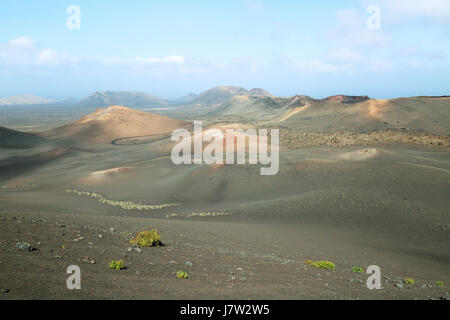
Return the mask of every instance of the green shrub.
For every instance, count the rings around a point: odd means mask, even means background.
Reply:
[[[353,268],[352,268],[354,273],[358,273],[360,274],[364,272],[364,269],[361,267],[353,266]]]
[[[319,268],[331,270],[335,270],[335,264],[332,262],[324,260],[320,260],[322,261],[314,261],[309,264],[313,266]]]
[[[141,247],[148,247],[161,245],[160,239],[162,239],[162,237],[158,234],[156,230],[152,229],[154,230],[145,230],[138,233],[136,237],[130,240],[130,244],[135,244],[140,246]]]
[[[109,263],[109,268],[112,269],[116,270],[120,270],[124,269],[124,265],[123,260],[119,260],[115,261],[114,260]]]
[[[405,278],[404,281],[406,284],[413,285],[415,282],[413,278]]]
[[[180,270],[178,271],[177,272],[177,278],[182,279],[186,279],[188,278],[188,274],[185,272]]]
[[[440,287],[442,287],[444,285],[443,282],[439,281],[436,281],[436,285]]]

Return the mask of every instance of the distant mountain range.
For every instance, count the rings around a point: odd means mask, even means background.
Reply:
[[[26,105],[49,104],[59,103],[62,104],[74,104],[78,106],[89,107],[105,107],[113,105],[123,105],[129,107],[139,107],[143,106],[152,107],[175,106],[180,105],[190,105],[206,107],[219,103],[221,103],[234,96],[272,96],[270,93],[262,89],[252,89],[248,91],[244,88],[235,86],[219,86],[208,90],[200,94],[190,93],[175,100],[165,100],[158,97],[143,92],[121,91],[97,91],[86,98],[81,100],[71,98],[60,100],[49,99],[29,94],[23,94],[17,95],[7,98],[0,99],[0,105]]]
[[[387,100],[373,99],[366,96],[353,96],[339,95],[321,99],[316,99],[303,95],[284,98],[273,96],[260,89],[247,90],[237,87],[216,87],[196,96],[186,103],[175,105],[153,114],[121,106],[111,106],[100,108],[76,121],[39,134],[25,133],[0,127],[0,148],[28,148],[43,144],[50,140],[88,141],[98,143],[108,143],[119,138],[144,136],[169,133],[177,128],[188,128],[191,124],[182,120],[183,114],[192,117],[193,114],[211,118],[218,122],[249,124],[274,128],[295,129],[305,132],[335,132],[346,131],[362,133],[390,130],[406,130],[405,132],[425,132],[445,136],[449,136],[450,120],[450,97],[424,97],[400,98]],[[92,103],[111,103],[107,94],[98,100],[91,99]],[[112,96],[131,99],[132,93]],[[99,97],[95,94],[89,98]]]
[[[30,94],[17,94],[19,95],[15,95],[8,98],[0,98],[0,105],[26,105],[43,104],[47,104],[56,102],[56,100],[48,99],[37,96]]]
[[[320,100],[304,95],[297,95],[289,97],[276,97],[264,89],[256,88],[250,90],[237,86],[217,86],[198,94],[190,93],[175,100],[167,100],[142,92],[120,91],[97,91],[81,101],[73,99],[53,100],[26,94],[18,95],[0,100],[0,105],[36,105],[51,104],[56,106],[61,105],[67,105],[86,108],[90,113],[98,108],[103,108],[116,105],[132,108],[145,107],[149,109],[153,108],[160,114],[182,119],[183,115],[211,116],[226,120],[258,119],[260,122],[276,124],[293,128],[301,128],[313,130],[348,130],[352,128],[356,130],[372,130],[402,127],[409,128],[418,128],[439,134],[446,134],[448,130],[441,130],[442,124],[448,123],[448,108],[449,98],[445,96],[439,97],[422,97],[385,100],[372,99],[367,96],[334,95]],[[407,110],[414,110],[414,115],[420,115],[421,121],[412,118]]]
[[[386,99],[372,99],[366,96],[351,96],[341,95],[333,96],[323,99],[314,99],[310,97],[299,95],[287,98],[273,97],[255,97],[243,95],[232,97],[221,103],[205,108],[201,108],[203,112],[197,114],[232,122],[243,121],[252,123],[256,121],[261,124],[303,130],[307,132],[334,132],[338,131],[367,132],[379,130],[409,130],[424,131],[440,135],[448,135],[450,126],[450,97],[430,97]]]
[[[155,96],[150,95],[142,92],[116,91],[98,91],[86,98],[78,102],[78,105],[84,106],[99,107],[105,107],[113,105],[123,105],[128,107],[145,106],[153,106],[151,107],[165,106],[169,104],[168,102]]]
[[[243,96],[262,97],[271,97],[272,95],[268,92],[262,89],[252,89],[249,91],[242,87],[234,86],[217,86],[202,93],[190,101],[189,100],[189,105],[200,107],[210,107],[219,104],[223,103],[229,99],[233,97],[240,96],[245,97]]]

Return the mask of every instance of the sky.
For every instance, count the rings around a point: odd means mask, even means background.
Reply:
[[[348,0],[296,1],[231,0],[223,1],[207,0],[175,1],[131,0],[123,1],[101,0],[44,0],[36,1],[2,1],[0,9],[0,98],[25,93],[56,99],[70,97],[83,98],[98,90],[118,90],[141,91],[168,99],[174,99],[191,92],[198,93],[218,85],[234,85],[248,88],[263,88],[278,96],[304,94],[319,98],[337,94],[366,95],[376,98],[388,98],[423,95],[450,95],[450,0]]]

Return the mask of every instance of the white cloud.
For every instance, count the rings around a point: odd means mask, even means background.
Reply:
[[[311,72],[326,72],[330,73],[343,71],[374,72],[384,72],[396,70],[406,70],[411,67],[423,67],[447,59],[446,51],[431,49],[425,49],[418,45],[401,46],[401,44],[393,41],[392,28],[383,28],[383,21],[380,30],[371,30],[367,28],[366,21],[368,17],[365,10],[346,9],[337,11],[333,27],[329,27],[325,34],[326,39],[329,45],[328,51],[314,60],[300,63],[300,67]],[[382,22],[389,7],[391,14],[403,12],[407,16],[425,17],[438,19],[446,16],[450,7],[450,1],[433,0],[429,1],[382,1],[374,2],[387,7],[382,7]],[[368,6],[375,3],[367,1]]]
[[[186,59],[180,55],[171,55],[164,57],[141,57],[129,58],[107,57],[94,57],[81,59],[73,56],[67,53],[48,48],[41,49],[36,40],[26,36],[23,37],[13,38],[5,44],[0,44],[0,64],[12,67],[45,67],[49,68],[65,66],[80,67],[92,66],[105,67],[125,66],[131,68],[156,67],[159,65],[167,67],[169,65],[183,65]]]
[[[359,11],[352,9],[344,9],[336,12],[336,20],[332,28],[329,28],[326,34],[329,40],[334,44],[341,48],[345,48],[349,50],[358,51],[369,51],[390,45],[391,37],[382,29],[380,30],[369,30],[367,27],[367,16],[365,11]]]
[[[184,56],[176,55],[172,55],[160,58],[154,57],[150,57],[144,58],[146,57],[124,58],[111,57],[101,58],[94,58],[94,60],[97,60],[104,65],[107,66],[127,65],[132,66],[141,66],[139,67],[150,66],[156,64],[184,64],[185,60]]]
[[[377,73],[384,72],[403,71],[408,69],[436,65],[447,59],[446,51],[427,48],[425,49],[418,45],[402,46],[403,42],[394,41],[396,34],[392,32],[392,28],[383,28],[383,21],[380,29],[372,30],[367,27],[367,20],[369,16],[364,8],[362,10],[350,9],[343,9],[336,12],[334,20],[330,21],[330,25],[322,33],[324,37],[323,41],[327,44],[321,55],[296,61],[285,61],[285,65],[294,67],[298,70],[312,74],[330,74],[342,72],[352,73],[367,72],[373,72]],[[450,0],[444,1],[435,0],[427,1],[382,1],[367,1],[368,5],[382,3],[390,6],[392,12],[399,10],[410,16],[445,17],[450,6]],[[382,8],[382,22],[386,10]]]
[[[14,38],[10,39],[9,43],[8,44],[10,47],[17,48],[31,49],[32,48],[35,46],[36,40],[32,38],[25,36],[21,36],[23,37]]]
[[[37,54],[35,62],[36,62],[36,65],[45,66],[57,66],[66,63],[72,63],[76,62],[76,59],[69,56],[68,54],[55,51],[56,50],[48,49],[43,49]]]
[[[172,55],[162,58],[144,58],[140,57],[136,58],[136,61],[144,63],[177,63],[179,64],[184,62],[184,57],[182,56]]]
[[[369,0],[362,0],[363,4],[368,6],[375,3],[381,7],[382,11],[381,13],[383,17],[391,23],[399,22],[410,19],[425,18],[434,22],[443,23],[450,22],[450,0],[375,0],[377,1]]]
[[[414,17],[425,17],[441,22],[446,21],[450,21],[450,1],[446,0],[406,0],[388,1],[384,0],[383,2],[386,2],[386,7],[396,12],[400,15],[405,14]]]
[[[44,66],[56,66],[65,63],[73,62],[75,58],[71,58],[68,54],[50,49],[41,49],[35,39],[25,36],[10,39],[7,44],[0,44],[0,63],[9,66],[21,67]]]
[[[366,11],[361,12],[353,9],[343,9],[336,12],[335,19],[330,27],[324,33],[328,47],[321,57],[296,63],[302,70],[312,73],[332,73],[357,70],[361,71],[370,69],[372,64],[380,64],[377,53],[389,47],[391,40],[390,36],[382,30],[369,30],[366,25]]]

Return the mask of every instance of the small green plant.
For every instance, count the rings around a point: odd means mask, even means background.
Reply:
[[[361,267],[353,266],[353,268],[352,268],[354,273],[356,273],[360,274],[364,272],[364,269]]]
[[[138,233],[136,237],[130,240],[130,244],[135,244],[140,246],[141,247],[148,247],[161,245],[160,239],[162,239],[162,237],[158,234],[156,230],[152,229],[154,230],[145,230]]]
[[[124,265],[123,260],[119,260],[115,261],[114,260],[109,263],[109,268],[115,270],[120,270],[124,269]]]
[[[440,287],[442,287],[444,285],[443,282],[439,281],[436,281],[436,285]]]
[[[320,260],[322,261],[314,261],[309,264],[313,266],[319,268],[331,270],[335,270],[335,264],[332,262],[324,260]]]
[[[413,285],[415,282],[413,278],[405,278],[404,281],[406,284]]]
[[[180,270],[178,271],[177,272],[177,278],[182,279],[186,279],[188,278],[188,274],[185,272]]]

